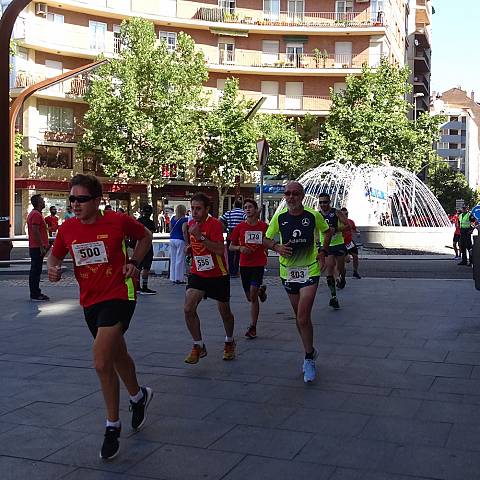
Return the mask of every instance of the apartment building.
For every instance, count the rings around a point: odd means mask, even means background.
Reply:
[[[407,41],[407,62],[411,71],[410,83],[414,86],[408,100],[415,106],[410,116],[412,119],[416,112],[417,117],[421,112],[428,112],[430,108],[430,90],[431,68],[431,22],[434,9],[430,0],[410,0],[408,7],[408,19],[407,26],[408,30]]]
[[[441,127],[440,140],[437,144],[437,152],[448,164],[451,168],[464,174],[471,189],[477,189],[480,185],[480,139],[479,135],[480,123],[480,105],[475,102],[473,91],[470,96],[460,88],[453,88],[441,94],[434,94],[432,114],[446,115],[446,121]]]
[[[257,99],[264,95],[267,99],[262,108],[263,112],[301,116],[309,113],[322,117],[327,115],[331,105],[330,92],[344,89],[346,74],[359,75],[363,64],[376,66],[383,55],[393,63],[403,66],[406,60],[408,0],[66,0],[61,2],[48,0],[31,4],[24,10],[15,27],[14,38],[18,46],[12,72],[12,97],[25,87],[40,80],[91,62],[100,53],[113,58],[120,50],[119,32],[121,21],[138,15],[153,22],[159,39],[174,49],[179,31],[186,31],[205,54],[210,77],[205,86],[214,102],[222,90],[227,78],[234,76],[239,79],[240,92],[248,98]],[[44,193],[48,203],[55,203],[62,209],[69,177],[76,172],[103,173],[95,158],[81,158],[76,151],[76,144],[82,132],[82,118],[87,108],[82,98],[86,85],[85,78],[77,77],[60,85],[39,92],[26,101],[18,126],[25,136],[26,145],[33,153],[33,158],[17,167],[16,191],[17,211],[21,218],[25,216],[29,197],[35,190]],[[105,180],[107,202],[130,209],[145,201],[146,185],[140,182],[121,183]],[[159,208],[167,202],[171,205],[187,198],[196,188],[166,167],[164,175],[168,185],[154,192],[154,198]],[[233,195],[253,193],[254,184],[242,184],[227,198],[225,207],[229,207]],[[210,194],[216,197],[216,190],[213,185]]]

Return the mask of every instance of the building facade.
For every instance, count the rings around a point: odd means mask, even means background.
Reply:
[[[238,77],[241,94],[252,99],[267,98],[260,111],[298,116],[309,114],[326,117],[331,106],[330,93],[344,88],[346,74],[359,75],[364,64],[375,67],[383,56],[398,65],[404,65],[407,59],[408,15],[408,0],[93,0],[67,0],[60,2],[47,0],[29,4],[18,20],[14,32],[17,54],[12,61],[11,95],[15,96],[25,87],[44,79],[89,63],[100,53],[112,58],[120,52],[120,24],[125,19],[140,16],[153,22],[159,39],[174,49],[179,31],[188,33],[205,55],[209,72],[205,87],[214,103],[219,96],[228,77]],[[101,167],[95,158],[81,158],[77,153],[76,144],[82,133],[82,119],[87,107],[82,97],[86,87],[85,78],[77,77],[39,92],[27,100],[17,126],[25,138],[25,146],[33,152],[31,159],[25,159],[16,171],[17,218],[25,218],[29,197],[35,190],[44,193],[48,200],[62,208],[69,177],[78,172],[102,174]],[[146,185],[141,182],[113,182],[105,178],[106,200],[131,211],[146,199]],[[167,186],[154,193],[158,208],[186,199],[195,187],[177,178],[175,172],[165,171]],[[243,183],[226,199],[225,208],[229,208],[233,195],[253,193],[254,184]],[[216,189],[212,185],[211,194],[216,197]],[[22,229],[19,219],[17,231]]]
[[[441,94],[434,95],[432,113],[446,116],[446,121],[441,127],[440,140],[437,144],[437,152],[448,164],[451,168],[464,174],[471,189],[477,189],[480,185],[480,142],[479,132],[480,126],[480,105],[475,102],[473,91],[470,96],[464,91],[459,88],[453,88]]]

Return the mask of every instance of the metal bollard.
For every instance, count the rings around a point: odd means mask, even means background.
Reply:
[[[480,236],[474,236],[473,239],[472,257],[473,259],[473,277],[475,284],[475,288],[480,291]]]

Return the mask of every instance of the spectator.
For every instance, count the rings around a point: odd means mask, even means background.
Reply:
[[[175,216],[172,217],[170,224],[171,228],[170,233],[170,280],[176,284],[181,284],[185,283],[184,279],[185,275],[185,243],[183,226],[187,223],[186,211],[186,207],[180,204],[176,207]]]
[[[142,295],[154,295],[158,292],[149,288],[148,287],[148,279],[153,260],[154,255],[153,250],[153,246],[150,244],[150,248],[141,261],[139,265],[139,269],[141,273],[141,285],[138,291]],[[153,212],[153,209],[151,205],[144,205],[141,210],[141,215],[137,221],[144,225],[150,232],[154,233],[156,229],[153,220],[150,218]]]
[[[461,262],[457,265],[472,265],[472,241],[471,237],[472,233],[472,223],[476,223],[476,219],[471,213],[466,205],[464,205],[461,212],[459,216],[460,234],[460,242]],[[467,251],[468,253],[468,264],[467,261]]]
[[[165,215],[163,210],[159,212],[158,219],[158,229],[159,233],[163,233],[165,229]]]
[[[165,212],[165,233],[169,233],[170,231],[170,217],[168,213],[169,212]]]
[[[224,213],[220,218],[220,220],[226,229],[227,237],[228,260],[230,277],[239,277],[239,267],[240,253],[237,251],[230,251],[229,248],[231,242],[230,237],[235,227],[245,219],[245,214],[243,209],[241,200],[237,199],[234,203],[234,208]]]
[[[71,204],[66,206],[66,211],[64,215],[64,221],[75,216],[72,210]]]
[[[49,210],[50,211],[50,215],[46,217],[45,218],[45,222],[48,228],[48,232],[50,237],[56,236],[56,234],[58,230],[59,223],[59,219],[57,216],[57,210],[55,206],[51,206]]]
[[[43,217],[42,212],[45,207],[45,202],[43,198],[39,193],[31,197],[31,202],[33,209],[29,214],[27,218],[27,222],[29,242],[29,252],[31,260],[31,264],[29,277],[30,299],[34,301],[48,301],[49,297],[41,293],[40,284],[40,279],[42,271],[43,259],[49,248],[48,233],[47,226]]]
[[[455,259],[460,259],[459,252],[460,231],[459,216],[460,211],[456,210],[455,210],[454,214],[449,217],[451,223],[455,228],[454,234],[453,237],[453,247],[455,254]]]
[[[112,206],[109,204],[105,205],[104,211],[105,210],[112,210]]]

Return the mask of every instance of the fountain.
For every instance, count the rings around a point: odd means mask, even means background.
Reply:
[[[353,219],[361,231],[363,244],[380,244],[387,248],[408,248],[435,251],[443,251],[445,245],[450,245],[453,232],[453,228],[446,213],[432,192],[415,174],[404,169],[387,165],[378,166],[367,164],[356,166],[349,162],[343,163],[329,161],[307,172],[297,179],[305,188],[305,205],[318,209],[319,193],[326,192],[330,194],[333,206],[337,208],[346,207],[349,212],[349,217]]]

